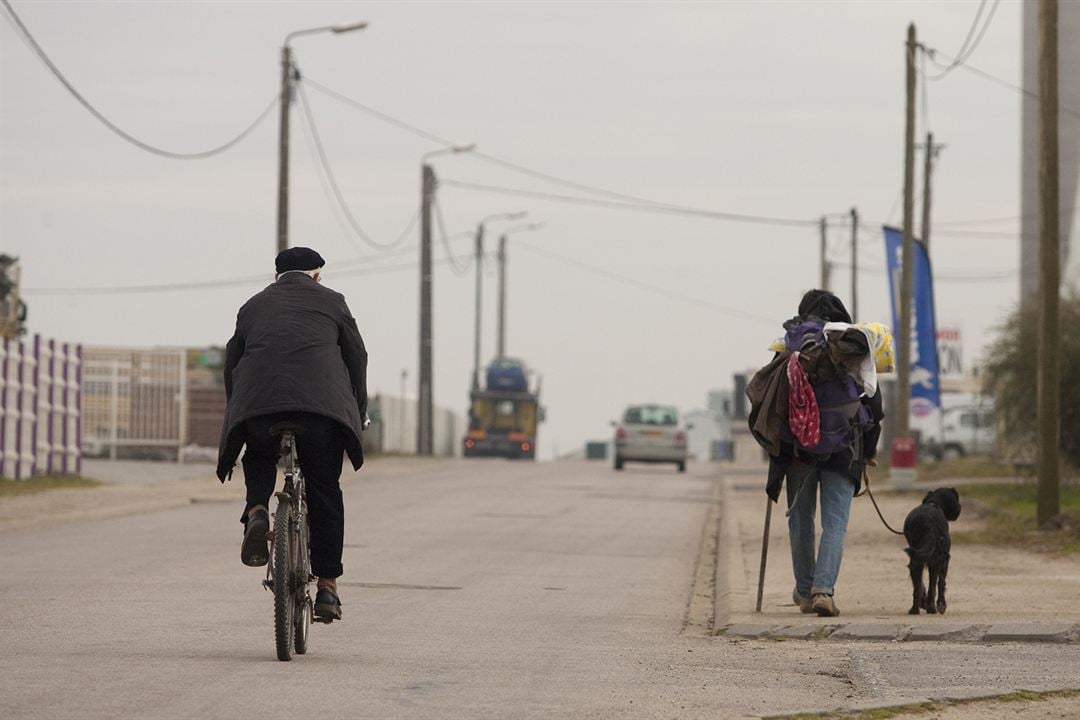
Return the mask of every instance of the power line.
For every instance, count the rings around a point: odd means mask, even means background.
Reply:
[[[467,182],[440,178],[440,186],[491,193],[513,195],[551,201],[635,211],[668,214],[676,214],[722,220],[779,226],[816,227],[819,221],[737,214],[689,207],[680,207],[650,204],[639,204],[573,196]]]
[[[923,126],[923,131],[924,135],[929,133],[929,116],[928,93],[928,83],[924,81],[921,85],[921,94],[922,98],[921,107],[921,111]],[[920,58],[921,62],[921,71],[924,76],[926,75],[925,69],[926,53],[922,53]],[[926,152],[932,152],[932,148],[926,148]]]
[[[405,238],[407,232],[415,221],[415,217],[406,227],[406,231],[389,243],[382,243],[375,240],[363,230],[349,209],[331,168],[323,145],[305,92],[303,82],[297,85],[304,113],[314,139],[318,158],[342,213],[355,233],[368,244],[374,248],[380,250],[398,246]]]
[[[1036,219],[1040,216],[1036,213],[1028,213],[1030,214],[1004,217],[983,218],[979,219],[961,220],[939,221],[935,222],[935,226],[948,225],[981,225],[992,224],[1015,223],[1030,219]],[[1067,207],[1060,210],[1064,213],[1072,213],[1078,208],[1074,207]]]
[[[189,153],[174,152],[153,146],[133,136],[108,119],[83,96],[63,74],[47,55],[28,30],[7,0],[0,1],[7,14],[5,16],[17,32],[45,65],[80,104],[106,127],[123,139],[145,151],[165,158],[186,160],[207,158],[221,153],[236,145],[251,134],[269,114],[280,99],[276,94],[265,109],[261,111],[251,123],[234,138],[223,144],[204,151]]]
[[[214,289],[274,282],[272,273],[257,274],[204,281],[153,284],[130,286],[112,286],[57,288],[25,288],[22,292],[28,295],[91,295],[132,294]],[[323,274],[332,281],[334,278],[379,274],[417,265],[417,262],[401,265],[378,265],[379,261],[401,257],[417,251],[416,245],[410,245],[371,256],[349,259],[334,263],[328,272],[324,267]],[[472,230],[449,234],[448,241],[471,235]],[[473,258],[471,254],[465,256],[455,256],[452,260]],[[443,263],[450,261],[444,259],[436,262]],[[354,267],[361,264],[365,266],[359,268]]]
[[[452,252],[449,241],[450,239],[446,233],[443,215],[440,205],[436,197],[434,204],[437,224],[440,232],[441,239],[445,249],[447,257],[451,259],[451,268],[456,275],[463,276],[469,269],[471,263],[468,259],[459,266]],[[474,258],[471,254],[469,257]]]
[[[976,67],[964,61],[958,67],[987,80],[1014,91],[1032,100],[1040,101],[1040,95],[1036,92],[1028,90],[1020,86],[1000,78]],[[948,67],[936,60],[936,55],[942,55],[947,61],[951,57],[933,48],[923,47],[931,62],[941,68]],[[1080,120],[1080,111],[1064,106],[1059,104],[1059,112]]]
[[[564,263],[624,284],[649,291],[669,298],[691,303],[738,318],[775,326],[775,320],[741,310],[720,305],[707,300],[647,283],[625,275],[580,261],[576,259],[539,248],[527,242],[516,240],[515,246],[549,259]]]
[[[974,18],[964,40],[956,54],[959,57],[963,57],[966,50],[971,42],[987,3],[987,0],[981,0]],[[996,1],[995,6],[996,9]]]
[[[964,270],[942,271],[934,271],[933,276],[934,282],[962,283],[991,282],[1015,279],[1019,271],[1015,269],[1003,269],[981,272],[976,272]],[[887,272],[881,267],[860,264],[858,268],[859,272],[882,276]],[[831,266],[847,270],[851,269],[851,262],[834,262]]]
[[[318,156],[309,122],[302,122],[304,139],[310,158],[315,166],[320,186],[329,205],[331,213],[343,236],[359,255],[363,254],[360,248],[355,241],[355,233],[342,215]]]
[[[947,229],[935,229],[933,234],[956,239],[988,240],[999,239],[1016,239],[1022,237],[1024,233],[1017,231],[972,230],[960,229]],[[893,223],[882,223],[871,220],[867,220],[859,224],[860,229],[879,234],[883,225],[893,226]]]
[[[417,127],[358,101],[334,90],[316,81],[309,76],[305,75],[302,81],[317,91],[383,121],[431,142],[449,147],[457,145],[452,141]]]
[[[973,55],[980,44],[988,29],[992,22],[995,13],[1000,3],[1000,0],[995,0],[991,7],[986,20],[974,41],[963,57],[965,62]]]
[[[804,227],[816,226],[819,221],[724,212],[668,203],[612,191],[569,180],[531,169],[485,153],[474,151],[468,154],[477,158],[535,178],[596,194],[601,194],[625,200],[621,203],[534,191],[440,179],[440,184],[485,192],[495,192],[561,202],[599,206],[617,209],[664,212],[739,222]],[[304,81],[314,89],[370,116],[431,142],[448,147],[459,146],[453,140],[425,130],[354,99],[305,76]],[[903,192],[898,192],[894,209],[898,204]],[[924,124],[928,124],[928,119],[924,117]]]
[[[964,41],[950,64],[942,67],[941,71],[935,75],[931,75],[922,70],[922,74],[929,80],[941,80],[958,67],[964,64],[972,56],[979,45],[992,21],[1000,0],[994,0],[986,19],[974,40],[979,21],[988,0],[981,0],[974,19],[969,29]],[[933,55],[934,49],[924,48],[924,56]]]
[[[614,191],[570,180],[526,167],[490,154],[473,150],[468,156],[538,179],[582,191],[618,199],[633,204],[675,212],[683,212],[687,214],[707,215],[716,219],[784,225],[816,226],[818,220],[802,220],[747,214],[704,210],[689,206],[661,201]],[[461,144],[423,129],[360,102],[305,76],[304,82],[310,84],[312,88],[373,117],[431,142],[448,147],[456,147]]]
[[[222,289],[274,282],[272,276],[266,273],[262,274],[214,280],[150,285],[81,287],[67,288],[27,288],[22,291],[25,295],[48,296],[76,296],[109,295],[144,294]],[[333,272],[331,278],[344,278],[373,275],[399,271],[418,267],[418,261],[390,265],[385,265]],[[455,261],[459,258],[450,256],[432,261],[436,264],[442,264]]]

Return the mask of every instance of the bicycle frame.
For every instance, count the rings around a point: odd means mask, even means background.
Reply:
[[[274,494],[279,503],[288,502],[293,508],[300,527],[298,552],[306,579],[300,582],[305,584],[314,580],[310,572],[308,509],[304,479],[296,458],[295,438],[290,431],[282,434],[282,453],[284,468],[284,488]],[[271,560],[267,565],[267,576],[262,584],[268,589],[272,589],[273,571],[273,552],[270,552]],[[273,537],[272,542],[277,540]]]

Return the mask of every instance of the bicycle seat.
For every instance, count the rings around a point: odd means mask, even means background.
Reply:
[[[304,433],[305,429],[303,425],[298,423],[285,421],[283,422],[279,422],[272,425],[269,431],[269,434],[276,437],[288,432],[294,435],[300,435]]]

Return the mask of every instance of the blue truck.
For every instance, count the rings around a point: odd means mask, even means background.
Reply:
[[[534,390],[529,388],[528,373],[523,361],[501,357],[488,366],[485,373],[486,387],[470,392],[469,429],[463,441],[463,453],[465,457],[502,457],[512,459],[535,459],[538,423],[543,420],[543,410],[539,404],[539,384]]]

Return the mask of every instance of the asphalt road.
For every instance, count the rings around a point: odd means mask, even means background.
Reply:
[[[345,484],[347,515],[342,623],[312,627],[310,653],[285,664],[274,658],[271,595],[260,587],[262,572],[239,564],[240,510],[233,493],[221,493],[229,502],[201,502],[165,510],[0,533],[0,715],[6,718],[174,718],[321,717],[370,718],[736,717],[988,693],[1023,687],[1035,690],[1080,686],[1080,649],[1076,646],[734,641],[683,631],[704,526],[713,498],[714,479],[703,466],[679,476],[672,468],[631,467],[617,474],[607,464],[414,461],[375,461]],[[217,483],[209,478],[202,499],[213,498]]]

